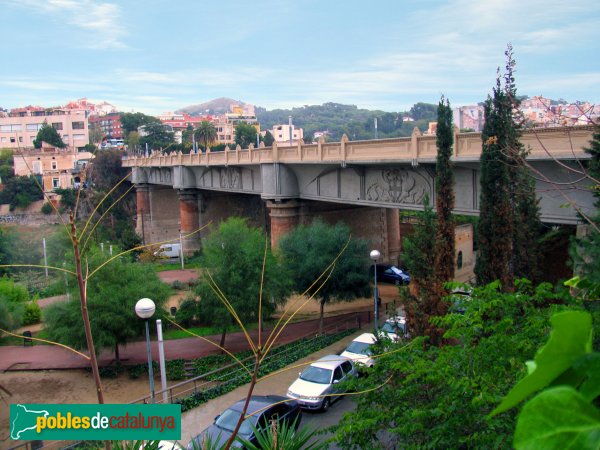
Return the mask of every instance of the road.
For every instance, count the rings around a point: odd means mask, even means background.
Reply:
[[[215,417],[232,404],[245,397],[249,385],[244,385],[218,398],[212,400],[198,407],[182,414],[182,436],[181,443],[185,445],[196,435],[213,423]],[[363,329],[299,361],[293,365],[286,367],[284,371],[257,384],[254,391],[255,395],[280,395],[285,396],[288,388],[297,377],[298,373],[303,368],[299,364],[307,365],[323,356],[340,353],[356,336],[371,329],[372,324],[367,324]],[[334,403],[327,413],[307,412],[303,415],[302,424],[314,429],[323,429],[336,424],[345,411],[353,409],[354,405],[350,398],[346,397]],[[319,440],[325,439],[320,436]],[[329,448],[337,448],[333,446]]]
[[[343,397],[333,404],[326,413],[309,411],[304,412],[302,418],[301,426],[309,429],[318,430],[324,430],[338,423],[346,411],[347,412],[352,411],[356,408],[356,404],[352,399],[352,397]],[[333,433],[327,433],[323,434],[320,434],[310,441],[324,441],[333,435]],[[340,448],[336,445],[330,444],[328,448],[331,450],[337,450]]]

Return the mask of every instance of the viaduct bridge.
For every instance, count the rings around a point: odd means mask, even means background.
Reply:
[[[423,135],[416,128],[411,137],[362,141],[351,141],[344,135],[340,142],[327,143],[322,140],[317,143],[253,148],[191,154],[166,154],[154,153],[148,156],[129,156],[124,158],[122,166],[132,168],[132,178],[137,194],[137,230],[147,243],[173,239],[197,229],[209,221],[216,223],[232,215],[248,217],[252,224],[262,226],[270,233],[272,244],[299,223],[307,223],[316,215],[330,222],[345,221],[352,227],[354,234],[367,238],[372,246],[381,250],[386,260],[395,260],[401,251],[399,210],[422,210],[422,202],[426,193],[435,203],[435,182],[436,136]],[[542,220],[548,223],[576,225],[578,221],[575,209],[565,206],[567,196],[584,210],[592,210],[593,198],[585,180],[579,180],[582,176],[571,169],[580,170],[581,160],[590,158],[583,150],[592,138],[593,126],[580,126],[529,130],[523,133],[522,142],[530,151],[528,160],[536,172],[536,191],[540,201]],[[455,132],[453,154],[456,202],[455,214],[477,215],[479,211],[479,162],[482,146],[480,133],[461,133]],[[199,247],[198,234],[185,239],[184,247],[188,253]]]

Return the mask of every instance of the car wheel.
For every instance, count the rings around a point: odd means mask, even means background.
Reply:
[[[325,397],[322,403],[322,407],[321,408],[323,412],[325,412],[329,409],[331,405],[331,401],[329,397]]]

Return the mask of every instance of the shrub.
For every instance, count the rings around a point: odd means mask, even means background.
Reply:
[[[41,212],[46,215],[49,215],[53,213],[54,211],[53,207],[52,206],[49,202],[45,202],[47,203],[44,203],[41,209]]]
[[[147,371],[147,366],[141,364],[139,365],[131,366],[127,368],[129,375],[130,379],[138,379],[141,375]]]
[[[176,313],[175,317],[175,321],[180,325],[184,327],[189,327],[192,322],[193,322],[198,310],[198,302],[193,298],[188,298],[183,301],[180,305]]]
[[[31,302],[26,304],[24,310],[21,321],[23,326],[35,324],[41,322],[42,313],[41,309],[35,300]]]

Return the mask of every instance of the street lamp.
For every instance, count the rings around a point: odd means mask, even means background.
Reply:
[[[135,306],[135,311],[138,317],[145,319],[146,339],[147,343],[148,365],[149,380],[151,397],[151,402],[155,404],[155,397],[154,382],[151,349],[148,319],[155,313],[155,304],[150,298],[143,298],[138,300]]]
[[[378,319],[379,311],[378,304],[377,273],[377,260],[381,257],[381,253],[377,250],[372,250],[370,253],[370,257],[374,263],[374,312],[375,316],[374,321],[375,325],[375,329],[378,329]]]

